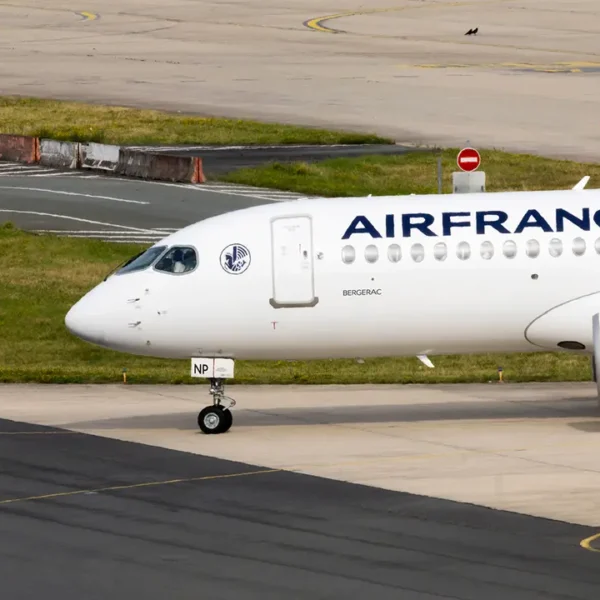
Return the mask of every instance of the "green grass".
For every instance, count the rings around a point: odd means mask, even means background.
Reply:
[[[325,144],[391,143],[391,140],[374,135],[333,131],[288,125],[268,124],[251,121],[168,113],[157,111],[30,98],[0,97],[0,133],[15,134],[66,141],[103,143],[119,145],[201,145]]]
[[[0,227],[0,331],[0,382],[92,383],[121,382],[124,367],[130,383],[206,383],[189,377],[189,361],[166,360],[132,356],[101,349],[81,341],[69,334],[64,327],[64,317],[69,307],[116,266],[141,249],[139,245],[112,244],[100,241],[32,235],[6,225]],[[428,369],[415,358],[371,359],[362,364],[349,360],[297,362],[237,362],[235,383],[263,384],[268,383],[303,383],[326,384],[355,383],[436,383],[497,381],[497,366],[503,366],[506,381],[578,381],[590,379],[589,360],[565,353],[433,357],[436,369]]]
[[[397,156],[374,156],[332,159],[317,163],[276,163],[254,168],[241,169],[218,178],[226,181],[269,188],[273,188],[329,197],[338,196],[351,196],[437,193],[437,157],[431,152],[419,152]],[[584,164],[568,161],[555,160],[536,156],[511,154],[493,150],[483,150],[481,170],[486,172],[486,191],[535,190],[571,188],[585,175],[591,175],[590,187],[596,187],[600,177],[600,164]],[[443,192],[452,193],[452,172],[459,170],[456,164],[457,148],[442,151],[443,183]]]

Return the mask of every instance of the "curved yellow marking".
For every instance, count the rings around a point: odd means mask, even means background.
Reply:
[[[171,480],[147,482],[100,488],[79,490],[42,495],[17,498],[9,499],[0,501],[0,505],[4,505],[29,501],[49,499],[79,495],[85,494],[89,494],[140,488],[145,487],[167,485],[171,484],[213,480],[230,478],[271,473],[282,471],[282,469],[263,470],[221,475],[206,476],[200,477],[175,479]]]
[[[349,16],[345,14],[340,14],[338,15],[332,15],[324,17],[320,17],[309,20],[303,23],[307,27],[319,31],[329,33],[338,33],[338,31],[322,26],[323,22],[344,16]]]
[[[441,4],[429,4],[418,6],[413,6],[405,5],[397,7],[368,9],[361,11],[352,11],[321,17],[314,18],[304,22],[303,24],[310,29],[328,33],[347,33],[342,30],[327,27],[322,24],[326,22],[345,17],[357,16],[381,13],[396,12],[407,10],[415,10],[435,8],[443,9],[444,8],[469,6],[481,4],[479,2],[471,0],[465,1],[457,1]],[[516,0],[496,0],[496,3],[504,3],[513,2]]]
[[[600,540],[600,533],[585,539],[580,542],[581,547],[591,552],[600,553],[600,548],[595,548],[592,544],[595,540]]]
[[[88,12],[80,12],[79,15],[83,17],[83,20],[88,21],[95,20],[97,19],[99,15],[94,13]]]
[[[345,17],[357,16],[371,14],[390,12],[395,12],[405,10],[409,8],[421,8],[419,7],[413,7],[403,6],[401,7],[396,7],[381,9],[370,9],[362,11],[351,11],[322,17],[318,17],[304,22],[304,25],[309,28],[319,31],[329,33],[344,33],[344,31],[337,29],[326,27],[322,24],[328,21]]]

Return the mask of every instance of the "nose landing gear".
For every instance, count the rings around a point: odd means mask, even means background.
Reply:
[[[236,403],[234,399],[224,395],[224,379],[218,378],[211,378],[210,381],[211,386],[210,393],[213,397],[213,405],[205,408],[198,414],[198,425],[202,432],[206,434],[214,434],[225,433],[231,428],[233,421],[233,417],[230,409],[234,407]]]

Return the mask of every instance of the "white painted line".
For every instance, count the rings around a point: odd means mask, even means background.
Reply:
[[[258,193],[267,194],[267,193],[276,195],[285,196],[296,196],[298,193],[281,190],[275,190],[267,188],[239,188],[217,187],[212,187],[207,189],[207,191],[222,191],[226,192],[239,194],[240,193],[247,194]]]
[[[120,178],[103,178],[107,181],[129,182],[138,184],[142,183],[172,187],[203,193],[210,192],[220,194],[277,202],[289,201],[307,197],[294,192],[278,190],[273,190],[266,188],[255,188],[248,186],[244,186],[233,184],[220,185],[208,184],[187,184],[162,182],[147,180]],[[21,188],[13,187],[10,189],[21,189],[35,191],[43,191],[60,194],[73,195],[124,202],[142,204],[150,204],[146,202],[103,196],[98,196],[83,194],[76,194],[73,192],[64,192],[49,190],[36,190],[36,188]],[[99,179],[103,177],[98,175],[78,175],[82,179]],[[44,175],[45,177],[66,175],[61,173],[54,175]],[[76,174],[67,173],[71,177]],[[30,178],[36,175],[29,175]]]
[[[245,191],[233,191],[229,190],[229,194],[230,193],[237,195],[247,195],[249,196],[259,194],[264,196],[267,195],[271,195],[275,197],[281,197],[286,198],[297,197],[297,195],[284,192],[276,192],[269,190],[259,190]],[[220,191],[227,192],[228,190],[212,190],[215,191]]]
[[[99,178],[99,175],[94,175],[90,172],[79,170],[77,170],[73,169],[75,170],[63,171],[57,174],[64,176],[72,176],[86,178]]]
[[[32,177],[31,173],[38,173],[41,171],[1,171],[0,173],[0,177],[8,177],[12,176],[19,177],[19,176],[24,177]],[[47,171],[49,173],[53,171]]]
[[[256,194],[245,194],[239,193],[235,190],[223,190],[211,188],[199,189],[201,188],[190,188],[197,191],[202,192],[207,192],[226,195],[243,197],[248,198],[263,199],[263,197]],[[288,199],[286,198],[282,199],[274,198],[266,198],[274,201],[284,201]]]
[[[189,184],[173,183],[156,181],[133,178],[107,177],[104,177],[97,175],[91,176],[85,178],[94,178],[96,179],[101,178],[106,181],[127,182],[141,184],[139,183],[145,184],[160,185],[179,188],[180,189],[195,189],[195,185]]]
[[[76,171],[72,173],[70,172],[62,172],[43,176],[48,177],[68,177],[72,178],[85,180],[92,179],[99,179],[100,176],[91,175],[87,175],[81,172]],[[29,176],[33,177],[34,175]]]
[[[133,237],[127,236],[121,236],[117,238],[104,238],[101,236],[77,235],[73,234],[68,234],[61,237],[66,237],[74,239],[98,239],[106,241],[115,242],[130,242],[134,243],[145,242],[153,242],[160,241],[162,238],[155,236],[154,237],[144,236]]]
[[[235,184],[192,184],[174,183],[145,180],[121,178],[111,178],[112,180],[121,182],[144,183],[155,185],[160,185],[182,189],[186,189],[202,193],[211,192],[248,197],[247,195],[236,192],[241,191],[246,191],[248,195],[255,194],[249,197],[257,197],[257,193],[281,195],[288,194],[290,199],[295,199],[299,197],[307,197],[303,196],[298,193],[279,190],[274,190],[267,188],[257,188]]]
[[[151,229],[138,228],[116,224],[97,221],[58,214],[33,211],[28,211],[8,209],[0,209],[0,212],[4,213],[25,214],[29,214],[39,216],[46,216],[87,223],[104,226],[117,228],[132,231],[144,232],[151,234],[157,233]]]
[[[228,146],[137,146],[130,146],[126,148],[132,150],[157,151],[185,151],[208,150],[214,151],[233,150],[248,150],[271,149],[314,149],[348,147],[358,147],[371,146],[380,144],[350,144],[304,145],[295,145],[264,145],[260,146],[254,145]]]
[[[143,243],[139,240],[113,240],[101,239],[101,242],[102,241],[114,243]],[[144,241],[146,243],[155,243],[161,240],[153,239],[149,239]],[[95,239],[99,239],[101,238],[94,238]],[[92,239],[92,238],[88,238],[88,239]]]
[[[28,176],[30,177],[59,177],[70,176],[74,174],[72,173],[67,173],[52,171],[46,173],[40,172],[39,173],[41,174],[34,174]]]
[[[78,234],[101,235],[124,235],[133,236],[146,235],[146,233],[114,231],[108,230],[68,230],[60,229],[56,230],[46,229],[31,230],[38,233],[69,234]],[[146,230],[160,235],[172,233],[160,230]]]
[[[42,169],[38,169],[40,170],[31,171],[32,174],[29,174],[26,176],[31,177],[36,177],[43,176],[47,177],[52,175],[50,174],[54,174],[57,172],[53,169],[48,169],[46,170]]]
[[[130,203],[144,205],[148,205],[150,202],[132,200],[113,197],[79,193],[77,192],[71,192],[39,188],[28,187],[10,186],[0,186],[0,189],[19,190],[43,192],[60,195],[84,197],[88,198],[108,200],[125,203]]]
[[[257,195],[253,195],[255,196],[246,196],[257,199],[262,199],[271,201],[276,202],[282,202],[289,201],[292,199],[286,198],[280,198],[269,196]]]

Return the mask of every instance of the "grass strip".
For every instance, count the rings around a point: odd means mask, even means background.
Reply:
[[[126,367],[129,383],[206,383],[189,377],[189,361],[158,359],[132,356],[95,347],[72,336],[64,327],[64,316],[71,305],[115,267],[144,247],[136,244],[119,244],[93,240],[29,234],[6,224],[0,227],[0,271],[3,275],[0,290],[0,382],[91,383],[122,382],[122,371]],[[235,383],[258,384],[437,383],[478,382],[498,381],[497,367],[503,367],[505,380],[514,382],[537,381],[581,381],[591,379],[588,359],[564,353],[432,357],[436,369],[428,369],[415,358],[395,358],[367,359],[363,365],[351,360],[289,361],[237,361]]]
[[[23,135],[64,141],[83,142],[94,142],[119,145],[271,145],[294,144],[312,145],[323,144],[367,144],[392,143],[392,140],[369,134],[352,133],[278,124],[269,124],[246,120],[206,117],[146,110],[31,98],[0,97],[0,133]]]
[[[437,156],[431,152],[415,152],[410,154],[391,156],[368,156],[357,158],[338,158],[315,163],[273,163],[258,167],[241,169],[219,177],[223,181],[329,197],[379,195],[426,194],[437,193]],[[571,188],[585,175],[591,175],[590,187],[596,187],[595,182],[600,181],[600,164],[587,164],[528,155],[518,155],[492,150],[483,150],[481,168],[486,174],[486,190],[490,192]],[[452,172],[458,171],[456,160],[459,149],[447,149],[442,152],[443,193],[452,193]]]

